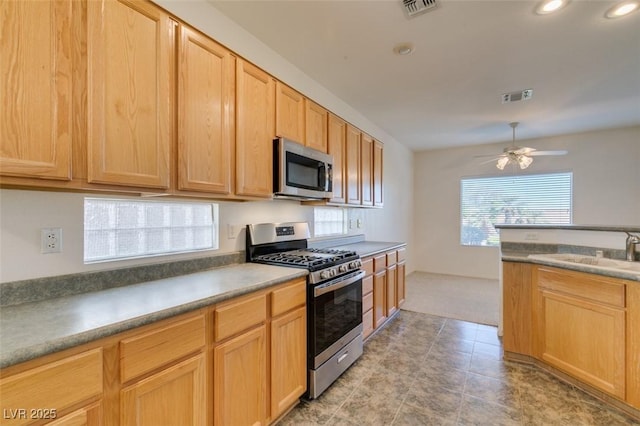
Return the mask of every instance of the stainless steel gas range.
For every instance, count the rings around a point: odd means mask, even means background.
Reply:
[[[309,271],[307,295],[308,314],[307,319],[308,398],[316,398],[325,390],[356,360],[361,356],[363,350],[362,323],[362,280],[365,274],[361,269],[361,260],[354,251],[308,248],[307,241],[310,236],[308,224],[303,222],[247,225],[246,233],[247,245],[247,261],[291,267],[305,268]]]

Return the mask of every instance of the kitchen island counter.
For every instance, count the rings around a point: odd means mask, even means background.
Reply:
[[[200,272],[99,291],[10,306],[3,306],[0,310],[0,369],[45,355],[184,313],[307,275],[307,270],[250,263],[243,263]]]

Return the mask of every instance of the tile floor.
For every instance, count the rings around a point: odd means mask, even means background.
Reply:
[[[279,422],[277,426],[294,425],[560,425],[640,425],[640,423],[619,412],[607,408],[597,400],[545,373],[523,365],[501,360],[501,346],[494,327],[407,311],[401,311],[395,319],[366,343],[363,356],[317,400],[303,401]]]

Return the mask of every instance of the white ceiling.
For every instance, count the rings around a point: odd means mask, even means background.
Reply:
[[[511,141],[510,121],[519,121],[516,138],[526,139],[640,124],[640,11],[616,20],[606,19],[604,14],[614,1],[575,0],[557,13],[541,16],[534,13],[537,2],[528,1],[440,0],[438,9],[407,19],[401,0],[246,1],[210,1],[215,7],[396,139],[414,150],[420,150]],[[501,104],[501,93],[533,88],[533,99],[509,104]],[[394,45],[410,41],[416,49],[410,56],[398,56],[393,51]]]

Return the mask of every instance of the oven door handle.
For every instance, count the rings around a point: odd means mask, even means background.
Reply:
[[[321,286],[314,289],[314,297],[316,297],[342,288],[352,284],[365,277],[365,271],[360,271],[355,275],[344,280],[339,281],[336,283],[325,286]]]

